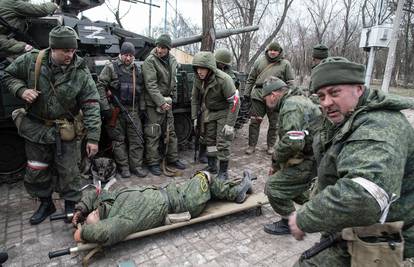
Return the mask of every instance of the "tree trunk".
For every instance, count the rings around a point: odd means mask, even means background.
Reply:
[[[203,36],[201,44],[201,51],[214,51],[216,36],[215,38],[214,17],[214,1],[212,0],[202,0],[202,20]]]

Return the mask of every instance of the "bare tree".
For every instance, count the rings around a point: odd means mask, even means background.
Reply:
[[[314,26],[316,37],[318,43],[324,43],[324,35],[328,30],[330,25],[341,11],[341,10],[335,11],[336,5],[332,3],[332,0],[308,0],[306,5]]]
[[[214,17],[214,1],[212,0],[202,0],[202,22],[203,32],[202,34],[203,36],[201,44],[201,50],[204,51],[213,51],[215,46],[216,36],[215,38]]]
[[[118,0],[116,7],[113,7],[110,3],[109,1],[105,1],[105,4],[109,10],[114,16],[117,23],[121,28],[124,28],[121,21],[129,12],[131,8],[131,5],[129,5],[128,9],[125,13],[121,15],[120,12],[120,6],[121,0]]]

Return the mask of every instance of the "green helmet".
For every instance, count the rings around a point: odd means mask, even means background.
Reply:
[[[215,59],[217,63],[221,63],[227,65],[231,65],[232,61],[232,56],[229,50],[224,48],[220,48],[222,49],[217,49],[215,52]]]

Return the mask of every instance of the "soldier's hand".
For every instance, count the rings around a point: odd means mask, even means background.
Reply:
[[[36,90],[32,89],[27,89],[23,92],[22,97],[22,99],[27,102],[29,103],[33,103],[38,97],[40,92]]]
[[[171,105],[167,103],[164,103],[161,107],[160,106],[161,110],[166,111],[171,109]]]
[[[78,211],[75,212],[72,219],[72,223],[75,228],[79,222],[80,224],[83,220],[83,216],[82,212],[78,210]]]
[[[303,240],[304,236],[305,236],[305,232],[304,232],[297,226],[296,219],[297,214],[295,210],[289,217],[289,222],[288,222],[291,233],[293,237],[297,240]]]
[[[24,49],[26,53],[27,52],[30,51],[34,48],[29,44],[26,44]]]
[[[96,155],[98,151],[98,146],[97,144],[87,143],[86,146],[86,151],[88,158],[90,158]]]
[[[276,172],[275,168],[271,166],[269,169],[268,174],[269,176],[274,174]]]
[[[82,238],[81,237],[81,229],[76,229],[76,231],[74,233],[74,240],[77,242],[83,242]]]

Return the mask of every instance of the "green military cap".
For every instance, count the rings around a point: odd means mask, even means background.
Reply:
[[[225,48],[221,48],[216,50],[214,55],[215,55],[216,62],[221,63],[227,65],[231,65],[232,60],[232,56],[230,51],[229,50]]]
[[[279,43],[275,42],[271,42],[266,48],[266,51],[270,50],[277,51],[281,52],[283,50]]]
[[[171,49],[172,45],[172,41],[170,35],[168,34],[161,34],[156,40],[155,44],[157,45],[155,46],[163,46],[169,48],[167,49]]]
[[[78,46],[77,41],[78,37],[77,34],[73,28],[66,26],[57,26],[53,28],[49,34],[49,45],[51,48],[58,49],[77,49]]]
[[[282,80],[276,77],[272,76],[265,80],[265,81],[263,85],[262,92],[262,96],[263,98],[269,95],[274,91],[276,91],[284,88],[287,87],[287,84]]]
[[[313,50],[312,57],[318,59],[324,59],[328,57],[329,55],[328,47],[322,44],[318,44],[313,47]]]
[[[311,78],[311,93],[316,93],[319,88],[330,85],[347,84],[364,84],[365,76],[365,67],[364,65],[349,61],[348,59],[341,57],[329,57],[322,60],[320,64],[315,67],[312,71]]]

